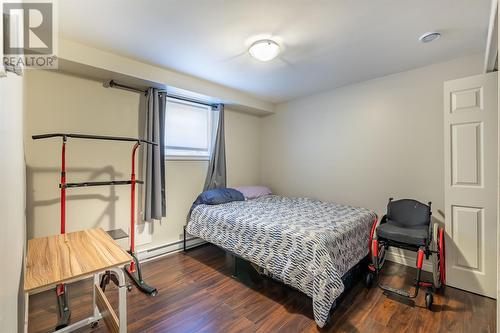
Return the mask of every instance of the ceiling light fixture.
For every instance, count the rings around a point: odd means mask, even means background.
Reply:
[[[255,58],[259,60],[264,62],[269,61],[273,59],[278,55],[280,51],[280,47],[275,41],[268,39],[262,39],[264,40],[259,40],[253,43],[249,48],[249,53]]]
[[[428,43],[438,39],[442,36],[441,35],[439,32],[428,32],[419,37],[419,41],[421,41],[423,43]]]

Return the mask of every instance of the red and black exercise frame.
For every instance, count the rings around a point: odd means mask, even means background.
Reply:
[[[130,208],[130,245],[129,252],[133,259],[131,263],[125,266],[126,271],[131,278],[140,290],[152,296],[157,295],[157,289],[146,284],[143,280],[140,266],[135,251],[135,200],[136,184],[143,184],[143,181],[136,179],[135,169],[137,151],[141,144],[157,145],[157,143],[141,139],[126,137],[109,136],[65,133],[51,133],[47,134],[37,135],[32,136],[33,140],[37,140],[58,137],[62,137],[61,159],[60,186],[60,234],[66,234],[66,189],[73,188],[96,186],[106,186],[129,185],[131,189]],[[131,175],[130,179],[124,180],[100,181],[68,183],[66,175],[66,146],[69,138],[97,140],[115,141],[136,142],[132,148],[131,161]],[[58,309],[59,319],[56,326],[56,330],[66,327],[68,325],[71,314],[69,307],[67,288],[66,284],[59,284],[56,288],[56,292],[58,303]],[[105,289],[110,280],[118,284],[118,282],[110,272],[106,272],[103,276],[101,282],[101,288]]]

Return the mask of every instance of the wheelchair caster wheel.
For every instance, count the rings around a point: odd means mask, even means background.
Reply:
[[[433,297],[432,293],[426,293],[425,297],[426,307],[429,310],[431,310],[433,302]]]
[[[365,279],[365,285],[367,288],[371,288],[373,284],[374,278],[374,277],[373,273],[370,272],[366,274]]]
[[[90,328],[93,329],[97,327],[99,323],[99,321],[95,321],[90,324]]]

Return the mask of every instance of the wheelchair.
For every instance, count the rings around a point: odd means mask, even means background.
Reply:
[[[444,229],[432,222],[431,201],[427,205],[412,199],[395,200],[391,197],[387,206],[387,213],[379,222],[375,221],[372,227],[370,235],[370,254],[372,261],[369,265],[365,281],[366,286],[370,288],[374,282],[384,291],[410,299],[416,298],[421,287],[427,288],[425,298],[426,308],[431,310],[433,302],[433,292],[445,284],[445,248]],[[385,262],[385,255],[390,246],[412,251],[417,253],[416,266],[417,270],[415,284],[413,292],[381,284],[379,280],[379,276]],[[421,281],[421,273],[424,257],[431,260],[433,277],[432,281]]]

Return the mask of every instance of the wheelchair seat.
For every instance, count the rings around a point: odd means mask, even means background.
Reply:
[[[425,246],[429,244],[430,240],[430,233],[429,228],[431,221],[431,214],[430,207],[415,200],[409,199],[401,199],[403,200],[390,201],[387,208],[387,214],[381,223],[377,228],[377,235],[381,238],[400,243],[417,246]]]
[[[407,244],[418,246],[424,246],[427,244],[429,237],[429,230],[428,226],[425,226],[409,228],[404,226],[402,226],[395,221],[387,220],[387,222],[380,225],[377,229],[377,233],[378,237],[383,238],[397,242]]]

